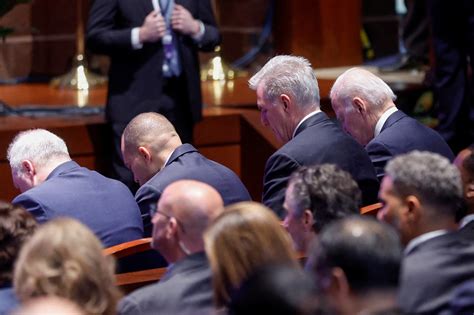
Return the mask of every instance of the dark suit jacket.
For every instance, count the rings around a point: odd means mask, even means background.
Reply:
[[[474,221],[472,221],[468,223],[457,232],[460,234],[460,235],[468,240],[474,241]]]
[[[211,277],[211,271],[204,252],[200,252],[187,257],[182,260],[175,263],[172,267],[159,282],[140,289],[127,296],[120,301],[118,308],[118,314],[123,315],[150,315],[161,314],[165,315],[194,314],[210,314],[213,307],[213,293]]]
[[[139,209],[131,193],[125,185],[118,181],[105,177],[98,173],[79,166],[75,161],[69,161],[60,165],[53,170],[42,184],[26,191],[15,198],[12,203],[21,205],[34,215],[40,223],[62,216],[75,218],[90,228],[106,247],[133,240],[143,238],[143,227],[140,217]]]
[[[412,314],[439,314],[446,311],[453,294],[453,289],[465,281],[474,277],[474,243],[463,238],[456,232],[433,238],[419,245],[406,255],[403,260],[399,291],[399,305],[405,313]]]
[[[161,41],[154,43],[145,43],[141,49],[133,50],[131,42],[131,29],[142,25],[146,17],[153,9],[152,0],[95,0],[90,11],[87,33],[87,42],[88,48],[95,52],[109,55],[111,59],[109,75],[109,85],[106,112],[108,120],[112,122],[127,123],[138,114],[145,112],[159,112],[165,114],[173,109],[161,108],[164,103],[160,100],[162,92],[163,79],[162,74],[162,67],[164,55]],[[185,79],[187,84],[183,91],[189,96],[189,102],[194,121],[198,121],[201,117],[201,98],[198,50],[210,51],[219,43],[220,39],[209,0],[176,0],[175,2],[183,6],[197,19],[201,20],[205,26],[205,33],[199,45],[189,36],[178,34],[178,51]]]
[[[384,169],[387,162],[395,156],[415,150],[426,151],[437,153],[447,158],[452,162],[454,159],[454,155],[449,146],[437,132],[425,126],[399,110],[388,117],[380,133],[365,146],[375,168],[379,181],[384,177]]]
[[[353,139],[342,131],[339,126],[329,119],[326,114],[321,112],[305,120],[298,128],[294,137],[270,157],[266,163],[264,175],[263,203],[277,213],[280,217],[284,216],[283,202],[288,179],[292,173],[301,166],[309,166],[317,164],[330,163],[335,164],[352,175],[362,191],[364,205],[376,203],[379,184],[373,167],[367,154],[362,147]]]
[[[135,198],[140,208],[144,222],[146,236],[151,231],[149,213],[150,209],[156,208],[156,204],[165,188],[170,184],[178,180],[187,179],[192,179],[206,183],[215,188],[221,195],[225,205],[227,205],[238,202],[251,200],[249,193],[237,175],[225,166],[208,159],[202,155],[190,144],[184,144],[175,149],[164,168],[155,175],[137,191]]]

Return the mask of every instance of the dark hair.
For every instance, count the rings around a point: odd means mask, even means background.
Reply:
[[[295,212],[297,216],[301,216],[305,209],[311,209],[315,222],[313,226],[314,230],[318,232],[326,225],[333,220],[359,213],[359,209],[361,202],[361,192],[357,184],[349,173],[332,164],[321,164],[308,167],[304,166],[295,171],[291,176],[288,185],[293,184],[293,193],[291,197],[296,207]]]
[[[301,270],[289,265],[267,265],[253,273],[231,297],[231,301],[229,307],[229,315],[236,315],[269,314],[276,315],[293,315],[308,314],[316,295],[316,288],[312,279]]]
[[[335,267],[341,268],[345,274],[352,291],[363,294],[368,291],[380,289],[396,289],[398,286],[400,266],[402,255],[402,249],[398,235],[393,228],[372,218],[352,216],[335,222],[323,229],[313,247],[308,262],[307,267],[315,272],[315,278],[320,290],[328,287],[330,279],[331,269]]]
[[[4,285],[12,281],[14,263],[17,257],[23,243],[28,237],[32,235],[37,225],[35,218],[29,213],[23,207],[0,201],[0,285]]]

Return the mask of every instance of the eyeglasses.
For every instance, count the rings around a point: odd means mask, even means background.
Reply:
[[[182,223],[179,219],[164,212],[155,208],[153,208],[149,210],[150,219],[151,219],[158,213],[167,218],[168,219],[174,218],[176,221],[179,227],[182,229],[183,233],[185,233],[184,225]]]

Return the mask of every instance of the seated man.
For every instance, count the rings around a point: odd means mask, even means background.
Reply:
[[[241,201],[247,201],[251,199],[247,190],[236,174],[226,167],[208,159],[201,154],[191,144],[183,144],[173,126],[164,116],[156,113],[144,113],[137,116],[127,125],[122,136],[122,153],[125,165],[132,171],[135,180],[141,186],[137,192],[135,198],[140,208],[145,228],[145,233],[147,237],[151,231],[149,212],[154,209],[163,191],[169,184],[181,179],[192,179],[206,183],[215,188],[220,194],[226,206]]]
[[[363,217],[349,217],[332,223],[323,229],[313,247],[306,267],[314,272],[314,278],[318,287],[333,309],[335,314],[347,315],[358,314],[401,314],[396,308],[396,299],[402,253],[402,249],[399,238],[395,230],[371,218]]]
[[[15,198],[12,203],[22,205],[42,223],[56,217],[64,216],[78,219],[92,230],[106,247],[141,238],[143,237],[143,228],[138,207],[127,187],[118,181],[107,178],[96,172],[80,166],[70,158],[67,147],[63,140],[54,134],[44,129],[35,129],[22,132],[18,134],[8,148],[8,155],[14,184],[22,193]]]
[[[474,242],[461,237],[456,231],[456,215],[462,202],[462,185],[459,172],[455,166],[450,164],[449,160],[435,153],[414,151],[410,153],[401,155],[389,161],[385,169],[386,174],[381,185],[380,198],[385,205],[379,212],[379,217],[392,225],[398,230],[402,242],[405,246],[399,293],[399,304],[402,310],[409,314],[440,314],[448,309],[448,304],[457,285],[468,279],[474,278]]]
[[[204,183],[191,180],[179,180],[169,185],[163,192],[152,218],[153,226],[152,247],[160,252],[172,267],[167,272],[159,282],[140,289],[125,297],[119,304],[118,313],[122,315],[169,314],[210,314],[213,307],[212,273],[204,251],[203,233],[212,221],[216,217],[224,210],[223,201],[218,192],[210,186]]]
[[[452,161],[455,157],[448,145],[437,132],[425,126],[398,110],[394,103],[396,96],[386,83],[370,72],[360,68],[352,68],[340,75],[332,87],[330,95],[333,109],[343,128],[358,142],[366,148],[380,181],[384,175],[384,168],[388,160],[397,155],[415,150],[427,151],[437,153]]]
[[[13,271],[13,267],[23,243],[32,235],[36,228],[37,223],[33,216],[27,212],[22,206],[16,206],[0,201],[0,314],[8,314],[20,304],[12,287]]]
[[[461,151],[457,156],[454,163],[459,170],[460,171],[463,184],[463,194],[466,206],[464,216],[460,223],[459,229],[459,233],[469,239],[474,240],[474,145],[472,145],[467,148]]]
[[[322,164],[309,167],[302,167],[293,173],[289,180],[284,203],[284,207],[287,213],[283,224],[293,239],[294,246],[296,251],[306,254],[309,245],[324,226],[337,219],[351,215],[358,214],[361,201],[361,193],[359,188],[349,173],[345,172],[335,165],[329,164]]]
[[[306,166],[325,163],[331,163],[350,173],[358,184],[362,192],[363,205],[368,205],[376,202],[379,184],[373,167],[367,154],[359,144],[346,134],[320,110],[320,100],[318,84],[313,70],[310,63],[304,57],[286,56],[275,56],[262,69],[249,80],[249,84],[252,89],[256,90],[258,107],[261,112],[261,122],[272,130],[275,135],[284,145],[271,156],[267,161],[264,174],[263,203],[277,213],[280,217],[284,217],[283,201],[288,180],[293,171],[302,166]]]

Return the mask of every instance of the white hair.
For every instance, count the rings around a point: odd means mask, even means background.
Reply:
[[[18,172],[22,169],[21,166],[23,160],[30,160],[38,167],[46,165],[52,158],[59,157],[63,157],[70,158],[67,147],[64,141],[56,135],[44,129],[34,129],[21,132],[17,135],[9,146],[7,153],[7,158],[13,171]]]
[[[396,96],[390,87],[381,79],[372,73],[361,68],[354,67],[346,71],[337,78],[330,92],[330,98],[333,103],[336,99],[344,104],[356,97],[360,97],[369,103],[374,109],[378,108],[382,108],[385,103],[389,100],[396,101]]]
[[[263,84],[264,98],[272,103],[282,94],[288,94],[295,98],[297,105],[301,107],[317,106],[319,109],[320,99],[318,83],[314,72],[309,61],[303,57],[284,55],[274,57],[266,63],[264,67],[249,80],[249,85],[251,89],[256,90],[260,84]]]

